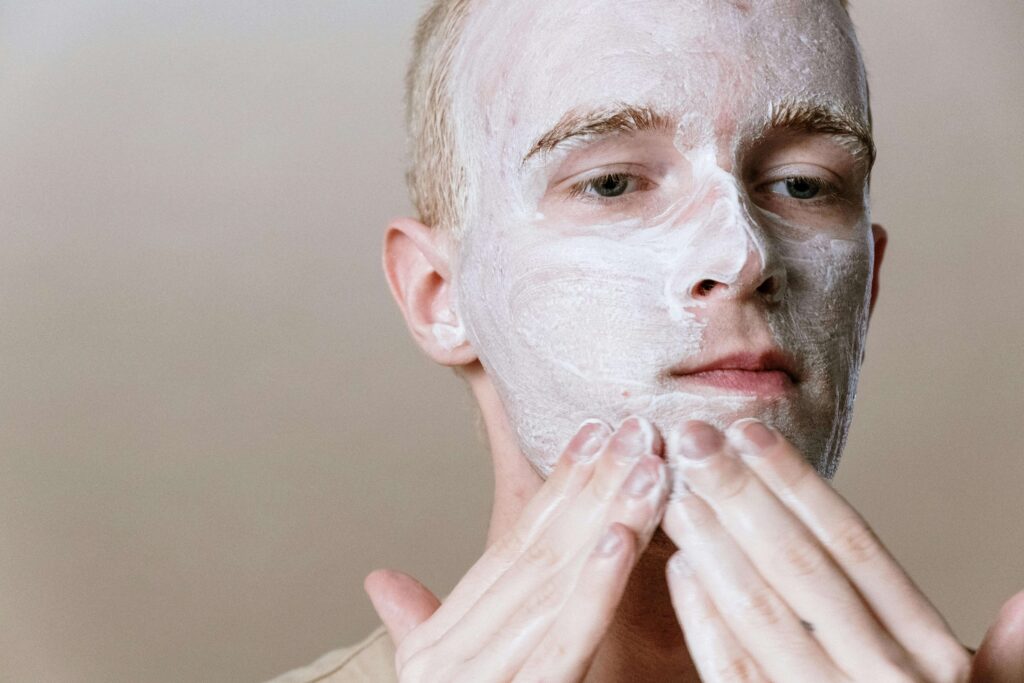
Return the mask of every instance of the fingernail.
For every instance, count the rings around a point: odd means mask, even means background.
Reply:
[[[701,460],[711,456],[720,450],[724,440],[722,434],[716,429],[707,424],[685,426],[683,431],[672,439],[672,445],[673,455],[684,457],[691,460]]]
[[[622,541],[620,536],[613,527],[610,527],[598,543],[594,551],[595,555],[606,557],[614,555],[622,545]]]
[[[680,576],[689,577],[694,575],[694,571],[685,554],[682,550],[679,550],[673,554],[669,561],[669,571]]]
[[[763,450],[769,448],[778,441],[776,435],[761,422],[752,422],[744,427],[743,434],[759,448]]]
[[[625,460],[631,460],[638,459],[651,449],[650,429],[637,418],[631,417],[623,422],[613,437],[610,447],[618,458]]]
[[[637,498],[643,498],[652,490],[660,478],[659,473],[656,469],[657,461],[643,461],[636,466],[624,484],[624,490],[630,497]]]
[[[761,455],[762,451],[767,449],[777,442],[777,437],[775,433],[760,421],[753,419],[746,419],[735,423],[733,433],[739,435],[741,443],[736,445],[745,453],[751,455]]]
[[[602,421],[596,420],[588,420],[582,424],[573,440],[574,457],[576,461],[583,463],[591,462],[600,451],[608,435],[609,431]]]

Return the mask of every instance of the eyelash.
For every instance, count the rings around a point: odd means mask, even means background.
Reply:
[[[780,178],[762,184],[756,191],[779,198],[784,201],[806,206],[832,204],[841,200],[841,193],[834,184],[820,177],[804,175],[793,175]],[[597,203],[604,203],[628,201],[630,195],[650,188],[650,181],[642,176],[625,172],[613,172],[585,179],[570,186],[568,193],[568,198]],[[768,188],[775,184],[788,182],[805,183],[818,188],[818,194],[814,197],[803,199],[778,192],[771,192]],[[639,183],[640,187],[616,196],[605,196],[587,191],[611,180],[625,180]]]
[[[794,202],[801,205],[811,205],[835,203],[840,200],[841,196],[840,190],[832,183],[820,177],[801,175],[792,175],[776,179],[761,185],[758,191],[779,197],[784,201]],[[818,195],[805,199],[794,197],[781,193],[771,192],[768,188],[778,183],[787,183],[791,181],[809,184],[818,188]]]
[[[644,177],[630,173],[622,172],[614,172],[592,177],[578,182],[570,186],[568,193],[569,198],[587,201],[602,202],[625,201],[624,197],[648,189],[650,182]],[[587,191],[607,181],[621,179],[638,182],[641,187],[619,195],[606,197]]]

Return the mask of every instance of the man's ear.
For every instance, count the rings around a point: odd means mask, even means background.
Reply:
[[[446,246],[446,235],[434,230],[411,218],[397,218],[391,221],[385,236],[383,248],[383,267],[392,293],[405,319],[413,338],[424,352],[437,363],[448,366],[466,365],[476,360],[475,352],[466,338],[464,325],[454,305],[449,256]]]
[[[872,235],[874,242],[874,258],[870,298],[869,309],[869,316],[873,312],[878,295],[879,289],[879,275],[887,244],[887,232],[881,225],[872,224]]]

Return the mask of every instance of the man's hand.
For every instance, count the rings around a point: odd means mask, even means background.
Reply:
[[[691,422],[668,444],[668,457],[675,473],[672,499],[667,506],[662,527],[681,549],[668,565],[669,586],[691,655],[704,681],[774,681],[822,683],[832,681],[968,681],[971,658],[936,611],[880,543],[864,521],[779,433],[756,421],[741,421],[728,430],[728,438],[706,423]]]
[[[1009,599],[1002,607],[996,620],[989,629],[973,661],[970,683],[1024,683],[1024,590]]]
[[[381,570],[369,575],[364,585],[397,647],[396,666],[401,681],[577,681],[583,678],[612,619],[634,565],[662,517],[668,487],[667,469],[661,455],[661,441],[653,427],[645,420],[630,417],[614,434],[601,422],[586,422],[570,443],[553,472],[524,510],[512,531],[493,544],[461,580],[443,604],[416,580],[404,574]]]

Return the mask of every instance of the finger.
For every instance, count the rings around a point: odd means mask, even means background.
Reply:
[[[914,668],[907,654],[877,621],[844,574],[809,530],[736,455],[718,429],[701,422],[690,422],[670,439],[669,458],[692,490],[710,505],[725,530],[748,557],[757,571],[778,595],[800,618],[814,626],[814,636],[838,667],[857,680],[884,680]]]
[[[587,485],[593,474],[597,459],[612,432],[608,426],[598,420],[590,420],[583,423],[566,448],[548,479],[527,505],[511,530],[493,543],[462,578],[427,625],[412,636],[398,653],[400,659],[407,658],[417,651],[435,642],[446,633],[523,552],[547,526],[551,518],[557,514]]]
[[[381,619],[396,646],[403,642],[410,631],[428,619],[438,609],[440,602],[436,596],[416,579],[404,573],[383,569],[370,573],[364,581],[364,587],[378,615]]]
[[[743,552],[719,523],[712,509],[697,496],[684,490],[674,493],[667,507],[662,526],[687,557],[698,579],[725,622],[738,641],[771,680],[820,682],[839,679],[841,675],[824,651],[789,607],[763,579]]]
[[[1018,683],[1024,680],[1024,590],[1014,596],[1003,605],[995,622],[988,631],[974,659],[970,679],[971,683]]]
[[[760,683],[768,680],[736,639],[696,577],[683,552],[679,550],[670,560],[667,566],[667,577],[673,606],[682,628],[688,650],[702,681],[709,683]]]
[[[881,543],[862,517],[817,472],[779,432],[755,420],[744,420],[729,429],[729,439],[736,447],[743,461],[774,494],[812,533],[847,577],[881,624],[910,655],[918,668],[929,680],[948,680],[951,674],[964,676],[969,665],[963,649],[942,617]]]
[[[493,644],[515,630],[507,625],[514,614],[521,611],[522,605],[534,602],[539,607],[531,612],[532,619],[546,622],[550,626],[577,582],[584,563],[597,544],[604,530],[613,522],[620,522],[638,536],[647,535],[654,526],[652,519],[661,508],[667,489],[667,474],[663,461],[650,452],[656,445],[654,429],[646,420],[626,420],[609,442],[588,485],[508,570],[452,628],[438,644],[445,659],[466,660],[475,657],[487,641],[489,648],[506,646]],[[634,469],[654,479],[655,486],[634,488],[623,486]],[[620,516],[612,519],[613,510]]]
[[[481,680],[492,676],[497,680],[532,681],[575,681],[583,678],[614,615],[639,551],[635,534],[623,525],[614,522],[586,561],[578,583],[568,596],[562,595],[559,585],[553,585],[550,593],[539,592],[513,617],[492,642],[474,661],[474,667],[467,672],[466,680]],[[536,618],[554,605],[559,615],[552,621]]]

